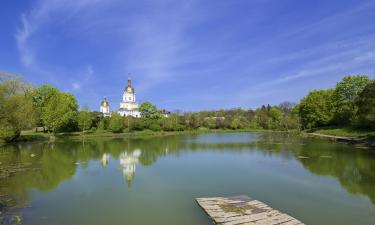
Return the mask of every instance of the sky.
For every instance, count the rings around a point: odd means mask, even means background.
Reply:
[[[106,96],[113,111],[118,109],[128,77],[131,77],[139,102],[148,101],[168,110],[194,111],[212,109],[255,108],[265,104],[275,105],[285,101],[297,102],[311,90],[331,88],[344,76],[354,74],[365,74],[375,79],[375,0],[231,0],[61,0],[0,0],[0,71],[20,75],[27,81],[37,86],[47,83],[76,96],[80,106],[87,106],[92,110],[99,110],[100,101]]]

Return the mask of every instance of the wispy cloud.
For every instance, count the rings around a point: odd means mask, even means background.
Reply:
[[[196,101],[204,102],[208,108],[216,106],[252,105],[257,98],[269,98],[280,99],[284,96],[282,91],[288,92],[305,80],[304,85],[312,86],[308,81],[321,77],[345,75],[346,72],[363,71],[367,68],[374,68],[375,52],[375,36],[371,31],[375,26],[369,22],[357,27],[353,25],[362,21],[362,15],[366,15],[373,11],[375,4],[369,1],[345,8],[322,17],[314,15],[303,23],[286,21],[282,22],[276,21],[269,15],[284,9],[281,4],[274,1],[261,1],[217,2],[216,7],[212,7],[212,2],[194,0],[178,2],[172,0],[137,2],[114,0],[40,0],[35,2],[32,8],[20,16],[20,22],[15,37],[23,66],[34,72],[43,76],[43,81],[50,82],[64,86],[65,90],[73,91],[86,103],[92,105],[104,95],[116,97],[120,100],[121,91],[129,72],[135,81],[138,94],[145,98],[150,98],[161,103],[166,107],[170,104],[175,106],[192,107],[185,102]],[[348,32],[342,30],[346,26],[351,26]],[[280,88],[289,84],[289,90]],[[163,93],[154,94],[156,90]],[[299,92],[296,98],[304,93]]]

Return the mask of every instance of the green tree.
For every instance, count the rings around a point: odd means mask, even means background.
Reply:
[[[91,123],[91,128],[98,128],[100,121],[102,121],[104,117],[103,118],[103,114],[97,111],[91,111],[93,112],[88,112],[90,113]]]
[[[217,128],[216,123],[216,119],[214,118],[205,118],[204,123],[203,121],[203,126],[210,129],[215,129]]]
[[[99,122],[97,128],[100,130],[107,130],[109,126],[109,122],[110,118],[108,117],[103,117]]]
[[[142,103],[139,109],[141,114],[142,118],[151,119],[156,119],[161,118],[161,114],[160,113],[157,109],[156,106],[151,103],[146,101]]]
[[[348,125],[353,120],[358,108],[355,103],[358,96],[363,90],[371,81],[368,76],[360,75],[355,76],[347,76],[343,78],[341,82],[337,83],[334,94],[334,109],[335,113],[334,117],[335,121],[338,125]]]
[[[185,121],[187,126],[191,129],[196,129],[202,126],[202,121],[201,117],[194,113],[189,113],[187,116],[186,120]]]
[[[83,108],[78,114],[77,120],[79,129],[82,131],[84,131],[90,129],[92,124],[92,118],[90,113],[87,107],[83,107]]]
[[[109,128],[112,132],[117,133],[121,133],[123,131],[124,125],[123,117],[117,113],[112,113],[109,123]]]
[[[240,129],[244,127],[243,124],[239,118],[234,118],[231,122],[230,127],[233,129]]]
[[[76,100],[72,94],[64,93],[57,93],[50,96],[43,106],[41,111],[42,111],[41,117],[44,125],[48,128],[49,131],[53,131],[55,133],[61,128],[67,125],[76,115],[78,106]]]
[[[273,107],[269,109],[268,113],[269,117],[271,120],[271,128],[275,129],[279,129],[281,125],[282,115],[282,111],[275,107]]]
[[[311,92],[304,98],[303,98],[298,106],[298,111],[301,121],[303,128],[312,128],[316,127],[329,125],[332,120],[333,116],[332,109],[332,100],[334,92],[331,88],[328,90],[315,90]]]
[[[372,81],[371,83],[367,85],[364,89],[358,96],[355,103],[356,103],[356,107],[358,108],[358,113],[357,113],[359,121],[359,125],[363,127],[368,127],[375,128],[375,81]]]
[[[176,131],[178,126],[178,116],[176,114],[172,114],[168,117],[163,117],[162,120],[162,127],[164,131]]]
[[[33,104],[32,97],[32,86],[26,83],[22,79],[15,77],[10,77],[10,80],[5,80],[0,83],[0,138],[6,141],[12,141],[16,139],[20,136],[22,130],[32,128],[36,123],[36,113],[35,108]]]
[[[59,92],[60,91],[56,88],[52,86],[48,85],[45,84],[40,87],[35,89],[33,92],[33,100],[38,118],[38,125],[43,126],[44,128],[43,119],[42,121],[43,108],[46,107],[46,106],[53,96],[57,95]]]
[[[149,125],[150,126],[148,126],[150,130],[154,131],[158,131],[162,130],[162,128],[158,120],[152,120]]]

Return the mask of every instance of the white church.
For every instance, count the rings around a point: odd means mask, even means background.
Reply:
[[[128,81],[127,86],[125,89],[123,93],[122,102],[120,103],[120,107],[118,111],[118,112],[121,116],[125,116],[140,117],[139,107],[137,101],[136,103],[135,91],[131,84],[131,80],[129,78]],[[104,99],[100,105],[100,112],[105,116],[109,116],[111,115],[110,111],[110,107],[108,102],[105,97]]]

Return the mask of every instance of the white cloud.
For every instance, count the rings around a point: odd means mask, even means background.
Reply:
[[[117,80],[125,83],[127,74],[131,73],[137,85],[137,91],[144,94],[163,82],[191,78],[196,85],[203,76],[209,77],[218,88],[210,92],[205,88],[196,91],[196,96],[208,101],[214,100],[224,84],[215,82],[215,75],[231,72],[234,78],[232,82],[237,82],[238,88],[231,90],[227,97],[221,96],[223,104],[243,104],[259,96],[274,95],[274,91],[262,91],[266,89],[274,89],[283,84],[345,70],[356,69],[371,64],[375,59],[373,36],[349,40],[344,38],[339,41],[334,38],[327,40],[295,50],[291,47],[294,40],[310,42],[309,37],[343,25],[350,19],[368,10],[368,4],[359,4],[356,8],[303,24],[297,23],[297,26],[271,36],[263,36],[259,33],[255,40],[237,40],[238,36],[243,36],[244,23],[249,30],[262,25],[262,18],[267,18],[264,13],[255,12],[245,19],[238,21],[239,25],[228,32],[217,33],[221,35],[204,37],[200,34],[193,35],[189,32],[205,28],[206,23],[199,23],[215,19],[216,14],[223,14],[225,10],[212,9],[209,13],[200,7],[201,2],[196,0],[179,2],[171,0],[148,2],[142,13],[133,10],[134,3],[114,0],[41,0],[36,2],[33,8],[21,16],[19,28],[15,35],[21,61],[25,67],[49,76],[59,77],[60,81],[66,82],[68,87],[76,91],[85,90],[85,95],[114,95],[110,93],[99,93],[93,89],[91,94],[85,87],[95,82],[95,75],[106,76],[92,61],[66,68],[63,62],[59,65],[46,65],[41,58],[43,53],[34,42],[40,43],[47,26],[63,26],[69,23],[69,35],[83,35],[86,40],[102,44],[100,38],[104,38],[109,46],[117,46],[111,51],[107,50],[102,57],[111,59],[113,69],[107,76],[119,76]],[[171,96],[166,102],[174,102],[173,97],[184,102],[184,96]],[[287,66],[298,61],[302,61],[299,65]],[[282,49],[277,43],[281,43],[287,49]],[[222,28],[217,24],[215,31]],[[119,85],[113,81],[111,85]],[[108,86],[106,90],[113,91]],[[94,66],[99,73],[95,73]],[[278,71],[278,67],[285,67]]]
[[[80,90],[81,88],[81,84],[79,82],[76,82],[72,83],[72,88],[75,90]]]

